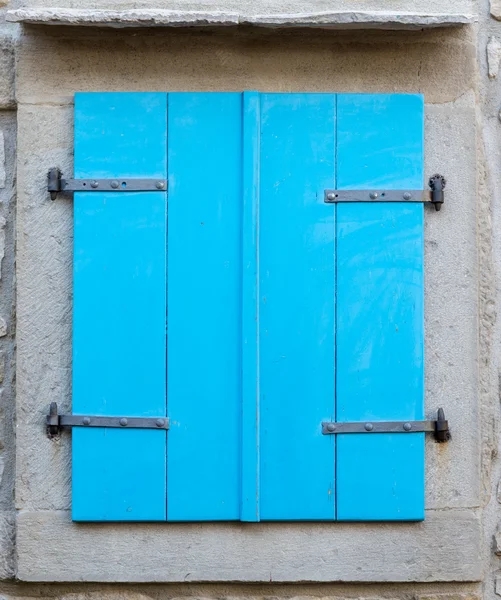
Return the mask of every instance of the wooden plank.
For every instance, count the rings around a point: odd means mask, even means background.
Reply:
[[[259,339],[259,277],[258,248],[259,232],[258,228],[259,208],[259,167],[260,129],[260,95],[256,92],[243,92],[243,190],[242,243],[242,422],[242,470],[241,481],[242,487],[240,520],[245,521],[259,521]]]
[[[162,192],[92,193],[74,194],[73,389],[73,413],[78,414],[141,416],[161,416],[166,414],[165,390],[166,236],[166,194]],[[148,430],[86,429],[74,428],[72,443],[73,499],[73,520],[117,521],[165,520],[166,431]],[[75,177],[166,177],[166,95],[159,93],[77,93],[75,97]]]
[[[334,519],[335,482],[334,477],[334,436],[321,436],[321,420],[334,418],[334,382],[335,228],[333,207],[323,203],[323,189],[334,185],[335,153],[335,96],[324,94],[263,94],[261,98],[260,265],[260,392],[261,455],[260,506],[261,520],[289,520]]]
[[[168,412],[171,422],[168,439],[167,520],[227,520],[240,518],[241,332],[241,240],[242,122],[242,96],[234,93],[171,93],[168,98],[168,156],[169,188],[168,224]]]
[[[337,208],[337,421],[388,420],[420,420],[423,416],[423,205],[378,202],[340,204]],[[423,184],[423,98],[419,95],[339,95],[337,129],[337,188],[342,189],[420,189]],[[342,520],[418,520],[424,518],[424,433],[404,434],[350,434],[337,436],[337,519]]]

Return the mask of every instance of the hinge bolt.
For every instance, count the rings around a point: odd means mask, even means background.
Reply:
[[[371,192],[369,195],[369,197],[373,200],[377,199],[378,197],[378,193],[374,192]]]
[[[119,182],[116,180],[114,180],[110,182],[110,184],[111,188],[116,189],[119,187]]]
[[[125,418],[121,418],[119,422],[120,425],[123,426],[127,426],[128,422],[129,421]]]
[[[87,425],[86,426],[90,424],[91,420],[89,417],[84,417],[82,420],[83,425]]]
[[[96,188],[98,188],[99,184],[97,181],[93,180],[90,185],[91,185],[91,187],[95,189]]]
[[[411,200],[412,196],[412,194],[408,192],[405,192],[403,195],[403,199],[409,201],[407,200]]]
[[[165,187],[165,183],[161,181],[158,181],[156,184],[156,188],[160,190],[163,190]]]
[[[332,432],[334,432],[336,428],[334,423],[328,423],[326,427],[327,431]]]
[[[165,420],[163,419],[157,419],[156,421],[156,425],[159,427],[163,427],[165,423]]]
[[[410,423],[406,423],[403,425],[403,429],[406,431],[410,431],[412,429],[412,425]]]
[[[366,423],[365,426],[365,430],[367,431],[371,431],[375,428],[374,427],[372,423]]]

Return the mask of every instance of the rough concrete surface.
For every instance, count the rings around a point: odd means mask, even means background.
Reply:
[[[125,527],[112,524],[73,524],[69,512],[60,511],[19,512],[17,523],[18,579],[28,581],[69,581],[148,582],[231,581],[236,582],[345,581],[356,582],[397,581],[478,581],[481,577],[479,521],[473,511],[451,510],[447,511],[428,511],[425,522],[392,524],[318,523],[262,523],[257,525],[237,523],[129,524]]]
[[[112,91],[124,89],[142,91],[209,91],[255,89],[263,91],[335,91],[340,92],[363,91],[367,93],[388,92],[424,92],[427,103],[441,103],[453,101],[474,88],[476,73],[476,47],[470,28],[448,30],[447,35],[437,30],[430,30],[417,34],[406,32],[336,32],[303,30],[285,31],[220,28],[123,32],[109,29],[29,26],[19,41],[18,70],[24,75],[16,80],[16,97],[21,104],[72,104],[74,91]]]

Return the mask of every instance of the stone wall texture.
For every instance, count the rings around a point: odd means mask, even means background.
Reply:
[[[55,598],[59,600],[238,600],[477,600],[501,597],[501,461],[499,457],[501,373],[501,188],[501,6],[500,0],[395,0],[385,3],[368,0],[215,1],[203,0],[5,0],[0,3],[0,599]],[[426,305],[426,410],[444,406],[453,429],[453,439],[446,447],[427,441],[426,521],[418,524],[261,524],[257,529],[241,524],[75,524],[71,522],[71,436],[48,440],[42,425],[49,401],[56,400],[62,412],[71,410],[72,199],[49,200],[45,187],[47,169],[56,165],[72,176],[72,107],[74,91],[236,91],[245,89],[268,91],[381,92],[421,92],[425,98],[426,174],[441,172],[448,178],[447,203],[439,213],[425,213]]]

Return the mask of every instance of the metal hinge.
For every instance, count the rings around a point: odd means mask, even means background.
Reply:
[[[438,174],[434,174],[429,180],[428,184],[430,188],[429,190],[336,190],[328,189],[324,191],[324,203],[351,202],[418,202],[434,204],[436,210],[439,211],[444,201],[444,192],[446,181],[444,177]]]
[[[359,433],[412,433],[418,432],[433,433],[436,441],[441,443],[449,441],[451,438],[448,422],[445,418],[444,410],[440,408],[437,413],[437,419],[425,421],[390,421],[352,422],[322,422],[322,434],[329,435]]]
[[[167,188],[167,180],[154,178],[136,178],[84,179],[63,179],[61,171],[57,168],[51,168],[48,173],[48,183],[47,188],[50,193],[51,200],[55,200],[59,192],[116,192],[139,191],[144,192],[157,191],[165,191]]]
[[[161,429],[165,430],[169,429],[169,419],[165,417],[120,417],[77,415],[59,415],[58,410],[57,403],[53,402],[50,405],[49,415],[46,416],[47,434],[50,438],[57,436],[63,428],[84,427],[90,427],[132,429]]]

